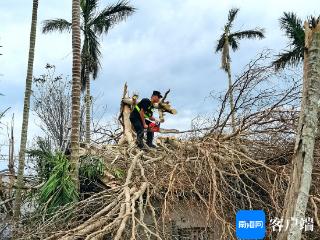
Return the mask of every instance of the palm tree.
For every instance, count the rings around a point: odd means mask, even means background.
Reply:
[[[228,77],[229,89],[228,88],[232,124],[233,131],[235,131],[235,122],[234,103],[232,90],[231,67],[230,65],[231,61],[229,47],[231,47],[233,51],[239,50],[239,40],[244,39],[260,39],[264,38],[264,29],[256,29],[240,31],[231,32],[233,24],[239,10],[238,8],[233,8],[229,10],[228,19],[223,32],[217,43],[216,48],[216,53],[220,52],[222,53],[221,62],[221,68],[227,73]]]
[[[121,1],[115,4],[110,5],[106,7],[101,11],[98,11],[98,0],[80,0],[81,14],[82,21],[81,28],[83,36],[83,42],[81,56],[82,57],[81,70],[82,90],[86,89],[86,95],[85,99],[86,105],[86,143],[90,144],[90,109],[91,105],[90,86],[90,75],[92,75],[93,79],[96,79],[101,66],[100,62],[101,54],[99,41],[99,37],[103,34],[107,34],[110,28],[121,21],[124,20],[136,10],[125,1]],[[43,33],[46,33],[56,31],[70,31],[71,27],[71,23],[63,19],[44,20],[43,29]]]
[[[81,36],[80,13],[80,0],[72,0],[72,50],[73,56],[72,79],[72,91],[71,95],[72,101],[71,105],[72,105],[71,140],[70,139],[71,145],[71,174],[73,181],[79,190],[79,180],[78,176],[79,168],[79,150],[80,146],[79,142],[80,120],[80,107],[81,85]]]
[[[292,50],[284,52],[286,57],[279,56],[279,61],[274,64],[277,70],[281,69],[288,65],[296,65],[303,61],[303,85],[301,107],[299,119],[299,124],[296,136],[296,143],[293,158],[293,168],[290,179],[290,184],[286,193],[282,215],[282,219],[289,222],[293,218],[300,219],[304,217],[306,212],[312,179],[312,171],[314,163],[317,159],[315,155],[319,149],[319,134],[316,130],[320,123],[318,117],[319,112],[318,108],[318,104],[320,97],[319,80],[320,72],[318,67],[320,62],[320,55],[318,49],[320,45],[320,18],[309,17],[302,27],[302,20],[291,21],[296,18],[295,14],[285,14],[285,16],[290,16],[290,21],[287,21],[286,33],[292,41],[291,46]],[[283,231],[279,232],[277,239],[301,239],[301,228],[292,223]],[[300,29],[299,34],[293,35],[293,27]],[[302,35],[306,39],[299,40]],[[295,23],[290,26],[287,23]]]
[[[301,19],[297,17],[295,13],[291,12],[284,12],[282,17],[279,19],[281,31],[282,29],[285,33],[285,34],[289,39],[288,50],[285,50],[277,55],[277,59],[273,61],[273,65],[277,71],[283,69],[287,66],[296,66],[303,61],[304,57],[305,43],[305,33],[303,23]]]
[[[20,215],[20,211],[22,199],[21,195],[23,186],[23,179],[25,163],[25,155],[27,138],[28,128],[29,113],[30,103],[30,98],[32,90],[32,84],[33,70],[34,58],[36,35],[37,20],[38,4],[38,0],[33,0],[32,17],[31,29],[30,36],[30,41],[29,50],[28,63],[25,92],[23,114],[23,118],[21,134],[20,145],[19,158],[17,178],[17,187],[15,200],[14,217],[16,219],[18,219]]]

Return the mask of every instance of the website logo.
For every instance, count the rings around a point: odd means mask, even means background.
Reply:
[[[265,212],[262,210],[239,210],[236,215],[236,236],[241,239],[262,239],[265,237],[266,233],[266,219]]]

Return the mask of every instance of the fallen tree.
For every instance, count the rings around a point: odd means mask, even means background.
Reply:
[[[233,90],[235,102],[233,111],[237,111],[237,131],[229,131],[228,119],[232,114],[225,108],[229,93],[220,96],[221,106],[211,124],[187,131],[185,137],[162,136],[157,139],[158,148],[142,152],[134,146],[134,134],[130,127],[129,116],[131,106],[135,104],[136,95],[129,97],[125,86],[119,119],[123,127],[122,139],[117,144],[93,145],[83,153],[103,159],[106,165],[105,175],[100,180],[105,183],[106,189],[74,204],[70,204],[61,208],[53,214],[46,214],[33,212],[25,217],[15,239],[171,239],[174,213],[183,202],[191,209],[199,209],[204,232],[215,232],[214,239],[236,239],[234,225],[236,212],[240,209],[264,209],[267,215],[269,235],[275,236],[276,232],[271,232],[270,219],[281,216],[285,194],[288,187],[292,166],[291,159],[294,149],[294,141],[299,112],[300,86],[296,75],[292,72],[292,77],[282,76],[275,72],[269,66],[261,64],[268,59],[268,52],[264,52],[248,65],[243,73],[238,77],[233,86]],[[318,213],[320,194],[316,186],[320,183],[320,172],[319,163],[315,163],[311,192],[311,201],[307,208],[307,215],[314,216],[315,222],[319,225]],[[111,168],[121,169],[125,173],[123,178],[116,178],[109,173]],[[320,235],[319,229],[315,228],[314,232],[304,234],[309,239],[317,239]],[[279,79],[285,80],[287,85],[279,86]],[[200,134],[189,135],[192,131]],[[190,217],[196,218],[196,214]]]
[[[288,175],[276,176],[280,167],[270,167],[263,161],[256,160],[232,146],[232,141],[221,142],[212,137],[204,140],[191,142],[180,141],[169,138],[162,138],[158,140],[159,149],[144,153],[133,147],[107,146],[102,149],[94,148],[90,149],[94,154],[103,158],[110,165],[126,170],[126,178],[118,182],[118,186],[92,196],[76,204],[60,209],[54,216],[45,216],[40,223],[33,218],[28,219],[29,227],[23,231],[23,238],[38,239],[102,239],[109,235],[116,239],[134,239],[138,236],[144,236],[148,239],[167,239],[166,234],[172,207],[182,199],[187,199],[190,205],[197,203],[204,207],[207,229],[214,228],[212,222],[219,222],[221,238],[234,237],[234,225],[236,210],[244,208],[262,208],[275,214],[280,214],[281,205]],[[146,223],[146,214],[152,216],[153,221]],[[160,202],[159,209],[153,206],[156,200]]]

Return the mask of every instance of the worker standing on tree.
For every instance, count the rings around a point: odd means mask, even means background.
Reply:
[[[158,103],[162,97],[161,93],[158,91],[153,91],[151,98],[152,99],[144,98],[137,104],[133,110],[130,115],[130,120],[132,124],[137,135],[137,144],[139,148],[143,148],[144,146],[143,141],[144,133],[144,129],[148,129],[147,134],[147,145],[150,147],[154,148],[156,146],[151,142],[153,142],[154,132],[149,129],[149,126],[152,122],[150,121],[154,121],[159,122],[153,117],[154,105],[154,104]]]

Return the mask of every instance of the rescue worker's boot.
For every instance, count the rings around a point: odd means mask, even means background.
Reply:
[[[145,147],[144,148],[143,137],[144,135],[142,131],[141,133],[137,134],[137,145],[140,149],[144,149]]]
[[[148,147],[153,148],[157,148],[155,147],[157,146],[152,143],[147,143]]]
[[[153,141],[154,133],[150,131],[148,131],[147,134],[147,143],[148,147],[152,148],[156,148],[156,146],[152,143]]]

